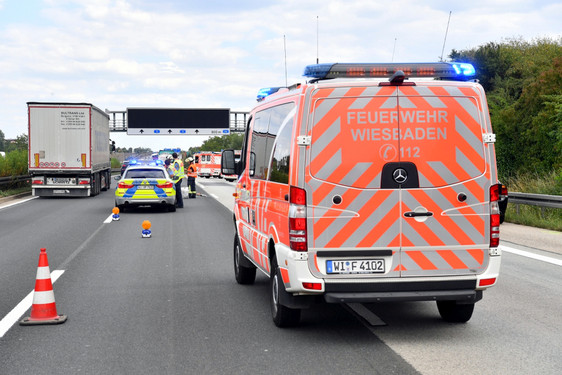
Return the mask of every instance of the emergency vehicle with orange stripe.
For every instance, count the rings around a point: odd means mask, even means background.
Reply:
[[[472,317],[475,303],[482,298],[484,290],[496,284],[500,267],[499,231],[500,219],[498,200],[500,194],[494,148],[495,136],[492,130],[484,89],[474,80],[475,70],[471,64],[443,63],[408,64],[317,64],[305,68],[307,83],[265,91],[256,107],[251,111],[240,161],[235,162],[234,150],[223,151],[222,174],[238,174],[234,212],[235,234],[233,250],[235,276],[238,283],[252,284],[258,269],[270,277],[270,301],[273,320],[277,326],[290,326],[299,323],[301,310],[319,301],[330,303],[357,303],[392,301],[436,301],[441,318],[451,322],[466,322]]]
[[[208,178],[212,177],[217,178],[221,177],[221,152],[203,152],[205,151],[194,154],[195,162],[197,169],[199,177],[203,177]]]

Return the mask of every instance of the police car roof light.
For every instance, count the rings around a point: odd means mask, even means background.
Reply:
[[[303,76],[315,79],[350,78],[367,78],[371,77],[382,78],[388,78],[400,70],[404,72],[406,77],[414,77],[418,78],[423,77],[442,78],[467,80],[471,78],[475,75],[475,69],[471,64],[463,63],[435,62],[437,63],[341,63],[308,65],[305,69]]]
[[[279,90],[284,87],[270,87],[266,88],[262,88],[258,91],[257,100],[257,101],[261,101],[266,98],[266,97],[275,93],[279,91]]]

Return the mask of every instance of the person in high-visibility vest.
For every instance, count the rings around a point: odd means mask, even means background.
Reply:
[[[175,183],[176,191],[177,208],[183,208],[183,198],[181,190],[182,180],[185,176],[184,166],[181,158],[178,158],[178,154],[174,152],[172,155],[173,158],[172,165],[173,174],[172,179]]]
[[[195,164],[193,162],[193,158],[189,156],[186,160],[186,161],[188,165],[187,170],[187,182],[189,193],[189,198],[196,198],[197,195],[196,190],[195,179],[197,176],[197,168]]]

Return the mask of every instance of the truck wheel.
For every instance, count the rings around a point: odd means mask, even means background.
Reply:
[[[244,261],[242,251],[236,234],[235,233],[233,250],[234,254],[234,266],[235,278],[238,283],[244,285],[253,284],[255,280],[256,274],[256,267],[246,267],[240,264]]]
[[[473,313],[474,307],[474,303],[465,304],[461,304],[456,301],[437,301],[437,306],[442,319],[448,322],[459,323],[464,323],[470,320]]]
[[[100,177],[98,173],[96,173],[92,175],[91,184],[91,191],[90,195],[93,196],[97,196],[100,192]]]
[[[109,187],[108,184],[109,178],[108,180],[108,175],[106,171],[105,171],[100,174],[101,178],[101,191],[107,191]]]
[[[294,326],[298,324],[300,320],[301,310],[299,309],[292,309],[285,306],[280,303],[280,297],[281,293],[286,293],[280,271],[274,258],[271,265],[272,267],[270,281],[270,301],[272,317],[275,325],[282,328]]]

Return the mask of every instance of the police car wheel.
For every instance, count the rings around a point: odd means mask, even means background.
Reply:
[[[234,256],[234,269],[236,281],[240,284],[246,285],[254,283],[256,275],[256,267],[248,268],[250,267],[245,267],[241,264],[243,261],[243,257],[242,251],[240,247],[238,239],[235,233],[234,244],[234,250],[233,248]]]
[[[464,304],[457,303],[457,301],[437,301],[437,306],[442,319],[448,322],[459,323],[464,323],[470,320],[473,313],[474,307],[474,303]]]
[[[280,302],[280,294],[285,292],[281,274],[274,259],[272,263],[272,268],[270,282],[270,297],[272,318],[276,326],[281,327],[289,327],[297,325],[300,321],[301,309],[292,309],[282,305]]]

